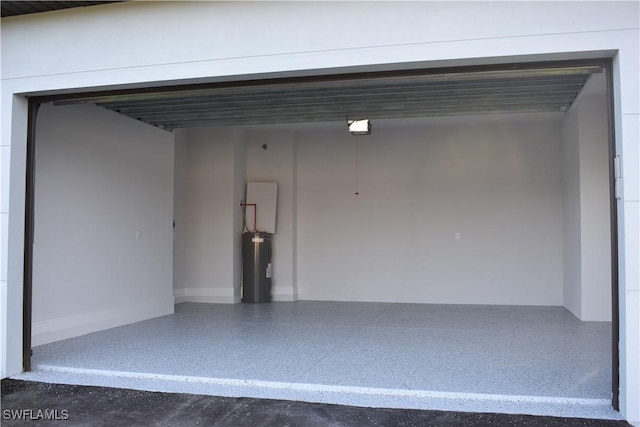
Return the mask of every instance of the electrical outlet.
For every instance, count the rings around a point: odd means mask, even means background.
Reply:
[[[455,240],[460,240],[461,238],[461,236],[459,232],[456,232],[455,235]]]

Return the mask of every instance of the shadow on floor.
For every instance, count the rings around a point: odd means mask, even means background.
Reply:
[[[126,425],[147,426],[191,426],[198,425],[221,426],[395,426],[483,426],[608,427],[631,427],[627,422],[619,421],[496,414],[412,410],[356,407],[291,401],[244,398],[231,398],[185,394],[152,392],[101,387],[52,384],[6,379],[1,381],[2,425],[122,426]],[[45,417],[59,419],[54,421]]]

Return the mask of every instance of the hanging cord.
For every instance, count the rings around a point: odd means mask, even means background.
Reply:
[[[359,161],[358,154],[358,139],[356,136],[355,141],[355,195],[359,195],[358,180],[359,171],[358,170],[358,165]]]

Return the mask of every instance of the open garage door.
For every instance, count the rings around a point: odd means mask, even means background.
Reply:
[[[556,64],[526,64],[492,67],[421,70],[323,76],[269,80],[256,80],[209,85],[181,86],[148,90],[144,92],[128,91],[109,93],[80,94],[51,99],[59,105],[73,103],[92,103],[164,129],[210,126],[226,126],[344,121],[346,116],[367,117],[371,120],[479,114],[546,112],[564,112],[568,110],[592,74],[602,72],[603,64]]]
[[[246,132],[246,152],[231,152],[214,166],[221,170],[225,163],[246,159],[245,169],[261,162],[252,147],[276,146],[272,167],[277,167],[279,159],[288,164],[296,186],[291,186],[289,213],[296,211],[298,230],[288,236],[291,268],[297,268],[298,280],[290,294],[309,300],[373,301],[379,303],[412,303],[534,305],[566,305],[577,317],[586,316],[585,289],[565,286],[561,278],[585,265],[579,248],[565,253],[567,242],[578,242],[563,229],[564,214],[577,206],[564,206],[562,195],[568,178],[580,180],[580,165],[565,165],[558,159],[563,149],[557,145],[566,133],[569,153],[581,137],[578,125],[566,118],[576,110],[584,86],[604,75],[610,79],[610,61],[583,61],[318,76],[74,94],[30,99],[33,105],[49,103],[48,109],[100,107],[153,126],[159,132],[204,147],[213,140],[237,141],[237,128]],[[612,125],[607,127],[603,178],[598,181],[607,189],[610,245],[607,251],[610,279],[606,282],[613,328],[613,396],[617,396],[617,267]],[[373,143],[361,142],[358,159],[353,138],[346,133],[346,117],[370,119],[374,124]],[[25,328],[31,327],[32,279],[25,281]],[[610,85],[607,80],[605,87],[604,121],[611,117]],[[35,184],[30,182],[31,216],[38,209]],[[360,206],[353,207],[353,185],[360,177]],[[222,154],[204,150],[192,153],[192,161]],[[184,163],[185,168],[204,173],[213,165]],[[32,111],[30,146],[35,151],[35,107]],[[346,256],[373,247],[379,252],[366,257]],[[296,152],[277,144],[288,137]],[[188,288],[181,290],[184,302],[195,296]],[[264,129],[285,130],[264,139]],[[25,349],[31,349],[31,330],[26,330]],[[33,269],[33,253],[27,252],[27,268]],[[367,196],[384,188],[384,199]],[[579,235],[585,225],[570,220]],[[425,190],[439,196],[425,201]],[[570,190],[580,200],[580,185]],[[521,288],[510,286],[519,274]],[[37,164],[35,152],[30,164],[32,173]],[[518,164],[522,158],[536,159],[531,163]],[[243,186],[249,170],[239,175]],[[275,248],[276,254],[286,251],[286,245]],[[133,228],[136,240],[145,234]],[[457,142],[449,141],[457,127]],[[568,266],[571,257],[581,266]],[[327,173],[327,164],[339,165]],[[30,367],[28,350],[24,368]],[[26,232],[33,238],[33,224]],[[405,283],[419,283],[413,289]],[[474,123],[472,116],[484,117]],[[512,132],[516,138],[503,137]],[[446,188],[436,182],[448,182]]]

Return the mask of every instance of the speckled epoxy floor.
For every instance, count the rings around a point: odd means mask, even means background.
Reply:
[[[611,323],[581,322],[563,307],[530,307],[324,302],[299,301],[252,305],[178,304],[175,314],[33,348],[35,372],[22,376],[36,380],[225,395],[279,398],[355,405],[543,414],[548,415],[615,418],[617,413],[609,409],[611,366]]]

